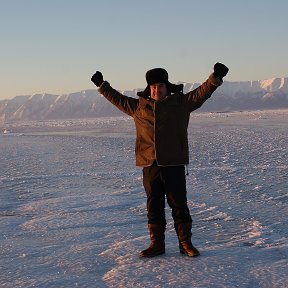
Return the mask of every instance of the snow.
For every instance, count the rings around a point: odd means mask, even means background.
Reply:
[[[288,197],[287,173],[287,122],[288,110],[225,113],[192,113],[189,129],[190,151],[191,162],[187,178],[188,202],[193,220],[193,244],[202,252],[199,258],[191,258],[180,255],[170,210],[167,206],[166,254],[152,259],[138,259],[138,253],[150,243],[146,226],[146,198],[142,186],[142,171],[134,166],[134,144],[135,130],[131,119],[124,117],[116,117],[92,119],[14,123],[1,128],[9,129],[10,133],[0,135],[0,267],[0,287],[185,287],[287,287],[288,242],[287,231]]]
[[[271,78],[273,79],[269,79],[260,81],[261,83],[261,88],[262,88],[268,91],[274,91],[278,89],[285,89],[287,92],[287,80],[284,78]]]

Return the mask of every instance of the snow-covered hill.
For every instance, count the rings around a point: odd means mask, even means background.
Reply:
[[[28,120],[70,119],[77,118],[83,118],[107,116],[117,116],[122,114],[97,92],[97,88],[96,89],[61,95],[41,94],[37,94],[30,96],[17,96],[10,100],[0,101],[0,122],[4,122]],[[267,80],[236,82],[226,82],[219,88],[218,88],[209,101],[207,101],[199,111],[225,111],[265,109],[288,108],[288,78],[274,78]],[[200,85],[200,83],[183,83],[184,85],[184,93],[194,89]],[[137,97],[137,91],[143,89],[132,89],[134,90],[120,91],[124,94],[133,97]]]

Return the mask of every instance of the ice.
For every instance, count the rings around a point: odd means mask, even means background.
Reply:
[[[0,267],[0,287],[195,287],[287,287],[288,241],[287,233],[288,195],[287,134],[288,110],[223,113],[192,113],[189,129],[190,155],[191,162],[187,178],[188,202],[193,220],[193,243],[200,250],[201,256],[193,259],[180,255],[170,209],[166,207],[167,222],[166,241],[166,254],[152,259],[139,259],[138,252],[147,247],[149,243],[146,215],[146,197],[142,187],[142,170],[135,167],[134,150],[135,131],[133,121],[126,117],[116,117],[92,119],[12,123],[4,127],[11,132],[0,135]]]

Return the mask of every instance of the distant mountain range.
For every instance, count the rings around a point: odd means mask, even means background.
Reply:
[[[99,94],[96,87],[94,89],[63,95],[37,94],[30,96],[17,96],[12,99],[0,101],[0,122],[5,123],[17,121],[32,120],[49,120],[62,119],[85,118],[123,115],[118,110]],[[205,112],[222,112],[248,110],[258,110],[267,109],[288,108],[288,77],[286,78],[275,78],[267,80],[234,82],[224,82],[222,86],[218,88],[212,96],[198,111]],[[202,83],[188,83],[178,82],[184,84],[184,91],[185,93],[198,87]],[[126,91],[119,91],[125,95],[137,98],[137,92],[143,89],[134,89]]]

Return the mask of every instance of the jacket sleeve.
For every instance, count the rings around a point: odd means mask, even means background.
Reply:
[[[130,97],[126,96],[122,94],[110,86],[110,84],[106,81],[104,81],[101,85],[98,90],[103,96],[120,110],[130,116],[134,116],[133,115],[137,109],[139,101],[140,100]]]
[[[212,93],[221,85],[222,85],[223,81],[217,78],[212,74],[211,74],[207,80],[203,83],[200,86],[184,95],[184,97],[182,100],[187,107],[190,112],[191,112],[201,107],[204,102],[211,97]]]

